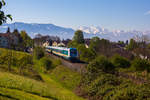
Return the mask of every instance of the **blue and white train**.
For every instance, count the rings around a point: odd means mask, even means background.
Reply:
[[[47,46],[46,49],[47,52],[57,55],[64,58],[72,61],[77,59],[78,57],[78,53],[76,48],[71,48],[59,47]]]

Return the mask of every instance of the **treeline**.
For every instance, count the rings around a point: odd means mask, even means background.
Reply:
[[[8,41],[7,39],[8,43],[8,44],[7,48],[21,51],[27,51],[27,49],[33,47],[33,43],[34,43],[32,38],[25,32],[27,31],[23,31],[25,30],[19,32],[16,28],[13,32],[10,32],[10,28],[8,28],[7,32],[4,34],[7,34],[8,38],[7,37]]]

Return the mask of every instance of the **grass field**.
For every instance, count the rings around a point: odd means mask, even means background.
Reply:
[[[74,90],[79,84],[81,79],[81,75],[78,73],[69,69],[68,68],[61,65],[57,67],[50,72],[50,74],[51,78],[57,82],[62,84],[62,86],[70,90]]]
[[[51,65],[53,69],[49,70],[50,74],[44,74],[43,67],[41,64],[40,60],[33,59],[34,61],[33,65],[26,68],[21,69],[24,73],[25,74],[21,74],[19,73],[20,69],[20,64],[19,66],[17,62],[20,61],[21,58],[28,55],[31,56],[30,54],[22,52],[11,50],[0,48],[0,100],[83,100],[83,99],[75,95],[72,91],[78,84],[80,79],[80,75],[78,73],[74,72],[69,69],[62,66],[60,61],[57,59],[53,59],[50,57],[48,58],[52,60],[52,65]],[[8,66],[9,58],[10,51],[14,60],[15,58],[14,62],[17,63],[17,66],[11,65],[11,71],[8,71]],[[42,79],[40,80],[35,80],[37,76],[33,77],[32,78],[33,75],[37,75]],[[64,79],[62,82],[61,79],[64,78]]]
[[[2,98],[6,98],[6,100],[11,98],[13,100],[13,99],[18,100],[37,100],[83,100],[83,99],[75,95],[75,94],[68,90],[64,88],[58,83],[52,80],[48,75],[42,74],[41,75],[45,82],[41,82],[27,78],[21,76],[15,75],[8,73],[4,72],[0,72],[0,97]]]
[[[59,98],[59,100],[63,99],[64,100],[83,100],[83,99],[75,95],[74,93],[63,87],[62,86],[61,84],[57,82],[52,79],[51,79],[49,75],[41,74],[42,77],[45,82],[48,83],[50,88],[53,89],[53,92],[56,93]]]

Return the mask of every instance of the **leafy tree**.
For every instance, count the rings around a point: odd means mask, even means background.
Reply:
[[[90,42],[90,46],[89,47],[90,49],[95,51],[96,53],[99,49],[100,39],[99,37],[93,37]]]
[[[25,47],[32,47],[33,46],[33,42],[30,36],[27,36],[29,35],[25,32],[27,31],[21,31],[20,35],[21,33],[21,37],[23,41],[22,45]]]
[[[43,48],[39,47],[35,47],[33,53],[34,51],[34,55],[35,59],[39,59],[38,60],[43,57],[44,57],[44,52]]]
[[[133,66],[131,67],[138,71],[144,71],[145,70],[150,71],[150,62],[149,61],[144,59],[137,58],[134,60],[133,61],[131,66]]]
[[[6,15],[5,14],[3,10],[2,12],[2,7],[6,5],[5,1],[3,0],[1,0],[0,3],[0,25],[1,25],[6,22],[6,21],[9,17],[10,20],[12,20],[12,16],[10,14]]]
[[[19,41],[18,39],[19,44],[20,42],[21,44],[22,40],[20,33],[17,29],[14,29],[13,34],[18,37]]]
[[[23,70],[27,65],[34,63],[32,61],[32,56],[28,55],[24,56],[17,62],[19,62],[18,65],[20,68],[19,67],[20,73],[21,75]]]
[[[41,66],[44,67],[45,70],[48,70],[52,68],[52,62],[49,58],[45,57],[44,57],[40,59]]]
[[[84,43],[84,39],[83,32],[81,30],[77,30],[75,33],[74,38],[73,36],[73,41],[74,41],[79,44],[80,44]]]
[[[104,56],[99,56],[90,63],[89,64],[87,68],[87,70],[91,73],[97,73],[101,71],[107,72],[111,72],[114,71],[115,68],[111,62]]]
[[[89,48],[94,52],[96,53],[94,54],[100,55],[98,54],[107,56],[111,55],[111,48],[112,46],[110,42],[108,41],[110,40],[103,39],[99,39],[99,37],[93,37],[91,40]]]
[[[87,62],[89,62],[95,58],[95,53],[93,52],[88,48],[86,48],[84,44],[79,44],[77,47],[78,50],[78,54],[80,58],[80,60]]]
[[[130,39],[130,42],[128,46],[127,45],[127,50],[133,50],[138,47],[138,44],[134,39]]]
[[[120,67],[125,68],[130,67],[130,62],[128,61],[129,60],[119,55],[114,55],[116,56],[113,56],[111,60],[114,66],[116,67]]]
[[[78,44],[74,41],[70,41],[67,46],[73,48],[77,48],[79,44]]]

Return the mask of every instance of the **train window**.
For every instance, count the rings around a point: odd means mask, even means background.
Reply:
[[[75,49],[71,49],[70,52],[72,54],[77,54],[77,50]]]
[[[63,49],[63,54],[68,55],[68,51],[64,50]]]

